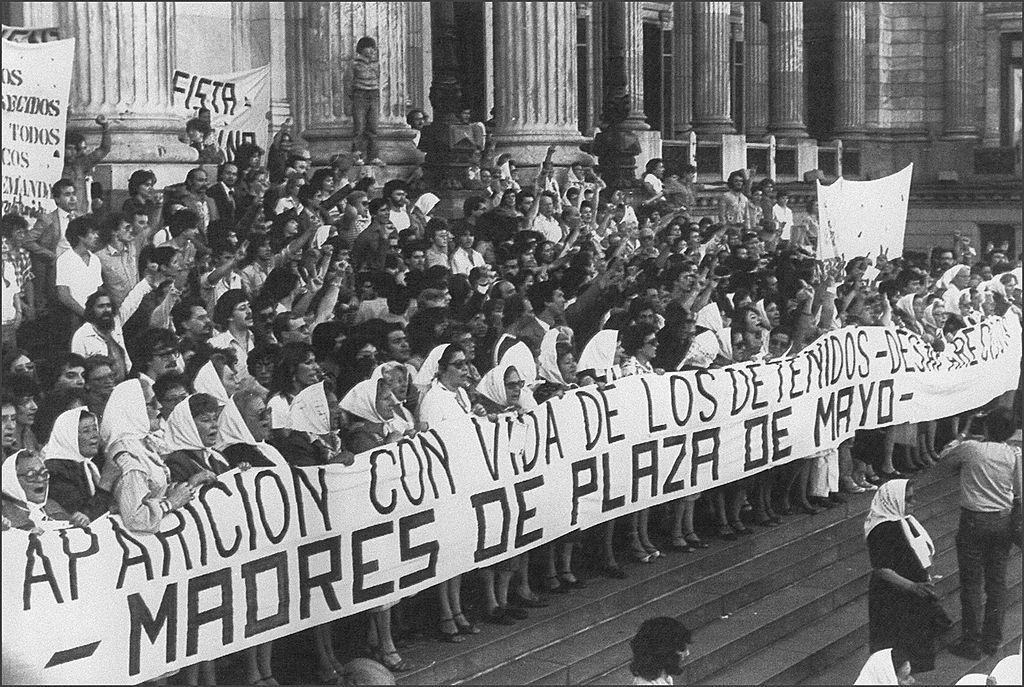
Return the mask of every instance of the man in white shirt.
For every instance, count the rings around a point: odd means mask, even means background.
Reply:
[[[482,254],[473,248],[475,238],[470,229],[470,225],[464,223],[456,225],[453,232],[457,245],[450,257],[450,268],[454,274],[463,274],[468,276],[473,267],[483,267],[486,263]]]
[[[66,237],[71,245],[71,249],[60,255],[56,263],[56,294],[59,302],[79,317],[84,317],[86,299],[93,293],[98,290],[103,283],[101,261],[93,251],[98,247],[99,235],[93,216],[85,216],[71,220],[66,231]]]
[[[138,306],[141,297],[131,303],[127,298],[123,304],[125,307],[119,311],[107,291],[101,290],[93,293],[87,298],[85,308],[85,322],[74,334],[71,341],[71,352],[86,358],[96,355],[109,357],[114,363],[113,369],[116,379],[121,380],[125,379],[132,366],[132,362],[128,354],[123,333],[123,322],[128,319]]]
[[[543,234],[546,240],[558,243],[562,241],[563,237],[561,225],[555,214],[557,196],[553,193],[549,191],[545,191],[541,195],[538,201],[538,212],[536,218],[534,219],[532,229]]]
[[[411,223],[411,217],[406,206],[407,186],[403,181],[395,179],[386,183],[382,191],[382,197],[388,202],[390,220],[396,231],[402,231],[410,227]]]
[[[776,203],[773,207],[773,219],[776,231],[780,232],[780,238],[786,240],[790,240],[792,236],[793,214],[792,209],[788,206],[789,198],[789,192],[783,188],[776,191]]]
[[[254,348],[254,339],[252,329],[254,321],[250,303],[241,289],[232,289],[223,294],[217,301],[213,313],[214,324],[222,331],[208,340],[212,348],[231,349],[236,353],[237,361],[235,370],[239,380],[249,377],[247,370],[247,354]]]

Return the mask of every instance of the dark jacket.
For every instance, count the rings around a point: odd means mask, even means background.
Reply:
[[[71,460],[48,459],[45,464],[50,473],[48,500],[58,504],[68,513],[72,514],[78,512],[85,514],[90,520],[94,520],[109,511],[112,495],[97,484],[95,494],[90,495],[86,473],[87,467]]]

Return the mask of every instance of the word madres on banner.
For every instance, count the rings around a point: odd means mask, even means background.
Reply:
[[[62,176],[67,110],[75,44],[73,39],[37,43],[5,41],[2,53],[2,83],[0,87],[0,109],[2,113],[2,190],[3,213],[16,211],[23,214],[44,209],[51,199],[51,186]]]
[[[575,389],[522,415],[490,419],[467,416],[359,455],[351,467],[253,469],[228,473],[202,488],[194,502],[166,517],[160,534],[129,533],[116,515],[99,518],[91,526],[35,535],[18,530],[3,534],[3,667],[21,682],[135,683],[412,595],[461,573],[499,562],[569,533],[645,508],[735,481],[838,444],[859,429],[939,418],[979,406],[1016,385],[1021,351],[1021,324],[1013,318],[991,318],[959,333],[940,355],[911,332],[878,327],[848,328],[828,334],[794,357],[717,369],[628,377],[606,386]]]
[[[172,97],[175,110],[190,118],[196,116],[201,108],[207,108],[211,114],[211,126],[216,133],[218,146],[225,151],[228,160],[233,160],[236,148],[243,143],[255,143],[265,150],[268,146],[268,136],[267,117],[270,107],[269,65],[255,69],[220,75],[207,75],[175,70],[171,78]]]
[[[881,179],[866,181],[852,181],[841,177],[827,187],[816,181],[820,231],[817,246],[817,257],[822,260],[840,257],[849,260],[858,256],[877,257],[881,248],[890,259],[902,255],[913,167],[911,163],[901,171]]]

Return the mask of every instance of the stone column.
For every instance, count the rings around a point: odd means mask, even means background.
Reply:
[[[55,14],[62,36],[74,37],[76,41],[68,121],[68,130],[95,131],[93,119],[102,114],[112,123],[113,148],[104,163],[129,162],[191,162],[197,160],[199,153],[177,139],[184,134],[184,116],[173,112],[170,77],[175,64],[175,14],[173,2],[58,2]]]
[[[419,158],[412,142],[414,134],[405,121],[409,100],[407,95],[408,15],[412,8],[410,3],[388,2],[353,2],[349,3],[309,2],[300,7],[301,22],[292,36],[298,42],[295,53],[300,59],[297,99],[303,112],[300,123],[304,128],[301,135],[308,141],[315,162],[322,162],[338,151],[351,149],[353,128],[352,115],[352,68],[356,44],[362,36],[369,35],[377,41],[380,69],[380,97],[378,139],[381,157],[390,165],[415,164]]]
[[[852,1],[837,2],[835,32],[836,30],[835,81],[836,86],[835,135],[846,138],[854,138],[864,134],[866,119],[865,84],[866,74],[864,48],[866,41],[865,3]]]
[[[643,2],[623,2],[624,8],[624,21],[621,29],[625,31],[625,52],[627,83],[627,87],[632,96],[633,107],[625,125],[636,130],[649,130],[650,126],[646,120],[644,100],[644,67],[643,44]]]
[[[769,102],[768,79],[768,24],[762,20],[762,2],[744,2],[744,127],[746,136],[761,137],[767,135]]]
[[[271,95],[271,122],[274,133],[292,116],[292,108],[288,92],[287,23],[286,2],[268,2],[268,18],[270,79]]]
[[[582,157],[577,147],[584,140],[577,128],[578,123],[576,49],[576,4],[569,2],[503,2],[494,4],[495,25],[494,30],[495,54],[500,57],[495,61],[496,121],[494,137],[497,152],[512,149],[519,164],[539,164],[544,158],[547,145],[559,145],[554,162],[564,164]]]
[[[769,128],[775,136],[807,137],[804,121],[805,104],[803,76],[803,6],[801,2],[777,1],[769,3],[770,20],[769,29]]]
[[[975,119],[976,102],[972,85],[971,52],[971,35],[977,9],[975,2],[950,2],[945,4],[945,117],[944,138],[955,139],[969,139],[977,136],[977,127]]]
[[[730,110],[731,75],[729,65],[730,27],[730,2],[698,2],[693,5],[694,29],[693,69],[695,82],[693,97],[693,128],[699,134],[734,133]]]
[[[692,128],[693,110],[693,91],[692,86],[693,72],[693,25],[692,2],[673,2],[673,73],[675,101],[673,109],[674,117],[672,136],[686,133]]]

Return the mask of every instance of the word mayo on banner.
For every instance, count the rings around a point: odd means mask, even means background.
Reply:
[[[255,143],[265,150],[269,145],[267,116],[270,110],[270,66],[221,75],[196,74],[179,70],[174,71],[171,78],[172,97],[174,110],[189,118],[197,116],[199,109],[204,107],[211,111],[211,127],[216,134],[216,142],[225,153],[228,160],[233,160],[235,151],[242,142]]]
[[[2,117],[2,213],[17,212],[26,214],[51,207],[51,186],[62,176],[68,102],[75,47],[74,38],[56,41],[38,42],[4,40],[2,54],[2,82],[0,90],[0,107]],[[5,39],[8,30],[18,31],[4,26]]]
[[[911,163],[901,171],[880,179],[868,181],[852,181],[841,177],[827,187],[816,181],[820,231],[817,246],[817,257],[822,260],[839,257],[849,260],[858,256],[877,257],[881,248],[890,259],[902,255],[913,167]]]
[[[940,355],[915,335],[895,328],[846,328],[826,335],[794,357],[717,369],[627,377],[607,386],[576,389],[517,418],[511,414],[493,421],[469,415],[359,455],[353,466],[235,470],[204,486],[190,505],[166,517],[160,534],[129,533],[116,515],[100,518],[89,527],[33,534],[16,529],[3,533],[3,665],[6,681],[44,683],[135,683],[406,597],[460,574],[504,560],[576,530],[731,482],[837,445],[859,429],[933,419],[972,409],[1015,387],[1021,354],[1021,327],[1013,317],[991,318],[959,334]]]

